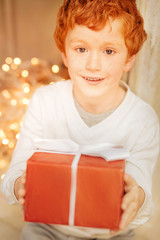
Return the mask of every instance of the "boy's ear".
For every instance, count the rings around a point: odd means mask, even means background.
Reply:
[[[124,67],[124,72],[126,72],[130,71],[132,67],[134,64],[136,57],[136,55],[137,54],[133,55],[127,59],[127,60]]]
[[[65,66],[68,67],[67,58],[65,53],[63,52],[61,52],[62,59],[64,63]]]

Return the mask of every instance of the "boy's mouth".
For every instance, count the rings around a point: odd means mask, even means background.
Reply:
[[[95,82],[99,82],[103,80],[104,80],[104,78],[90,77],[83,77],[86,81]]]

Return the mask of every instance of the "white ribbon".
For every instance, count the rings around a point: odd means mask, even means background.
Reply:
[[[80,145],[68,139],[42,139],[36,138],[38,139],[34,139],[34,145],[36,149],[36,151],[45,152],[50,152],[67,154],[71,154],[75,155],[71,167],[71,183],[70,202],[69,221],[69,225],[74,226],[75,210],[76,194],[77,176],[77,172],[78,164],[81,154],[94,156],[98,156],[103,158],[107,161],[115,160],[120,159],[127,159],[129,156],[129,151],[126,149],[120,146],[110,143],[102,143],[86,145]]]

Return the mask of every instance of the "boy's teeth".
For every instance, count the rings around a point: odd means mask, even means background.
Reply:
[[[87,78],[85,77],[86,80],[94,81],[103,80],[99,78],[100,79],[91,78]]]

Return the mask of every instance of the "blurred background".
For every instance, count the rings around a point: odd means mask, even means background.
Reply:
[[[3,178],[10,162],[13,150],[15,146],[26,109],[30,99],[35,89],[43,85],[52,84],[57,81],[68,79],[68,73],[62,62],[60,54],[56,47],[53,36],[56,20],[56,13],[64,0],[0,0],[0,94],[0,179]],[[160,30],[160,0],[137,0],[137,5],[144,18],[145,24],[145,28],[148,34],[148,38],[138,56],[134,67],[130,73],[123,76],[124,81],[128,83],[133,92],[149,103],[155,110],[160,118]],[[19,239],[21,229],[24,225],[22,213],[18,205],[8,206],[0,192],[0,238],[6,240]],[[157,163],[153,177],[153,199],[155,206],[155,210],[153,218],[147,223],[137,229],[137,235],[136,240],[160,240],[160,230],[159,226],[160,218],[160,193],[159,189],[160,177],[159,173],[160,169],[160,158]]]

